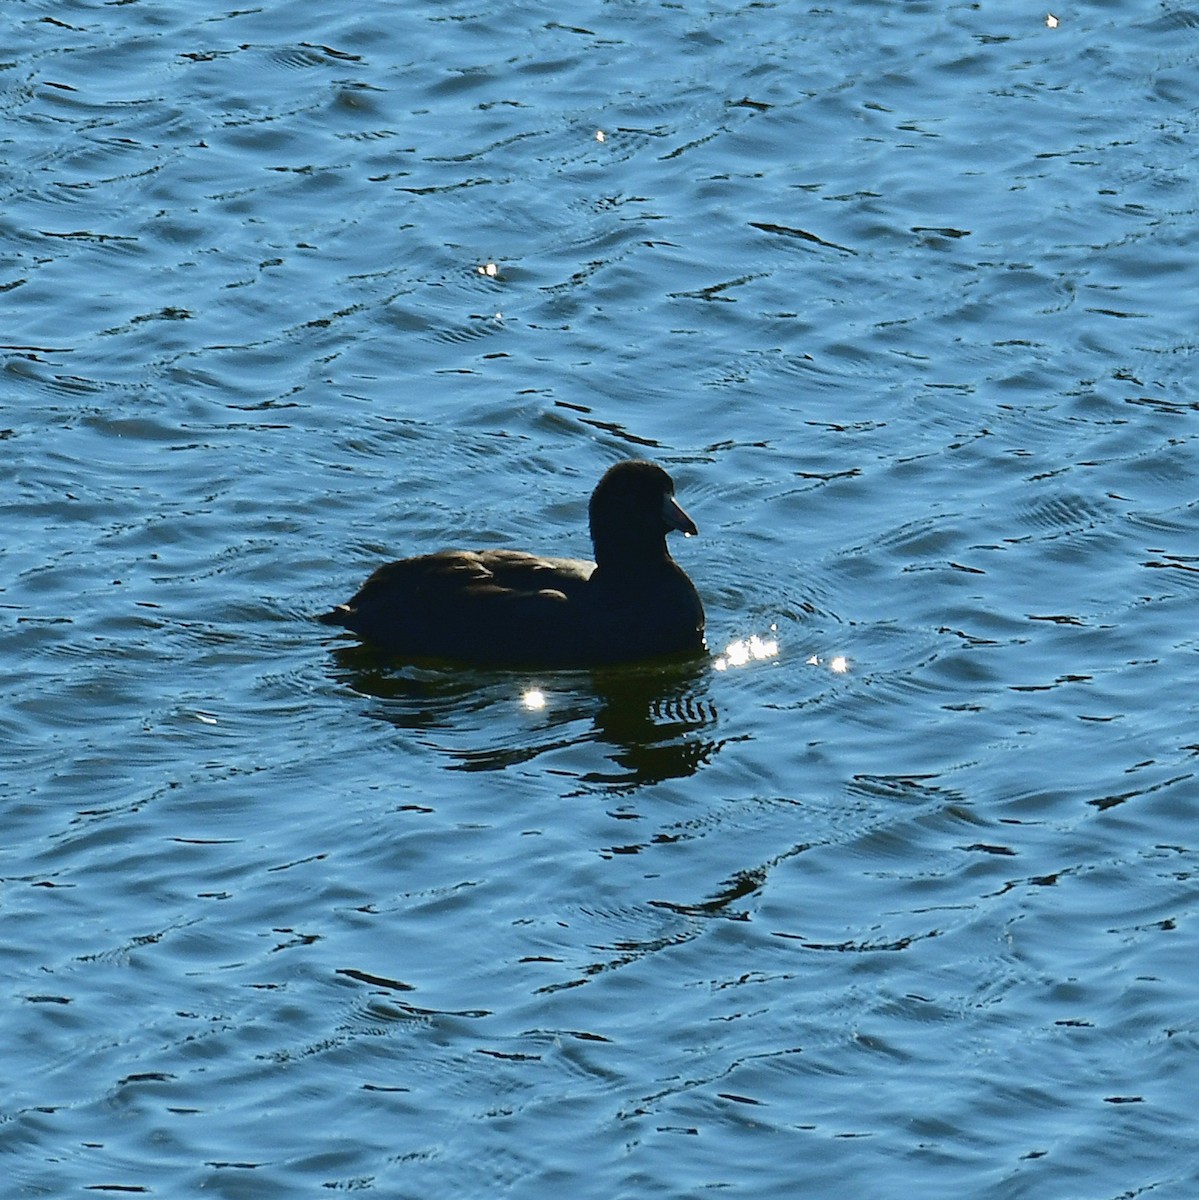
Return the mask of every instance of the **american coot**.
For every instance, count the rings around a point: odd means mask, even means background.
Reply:
[[[607,471],[590,497],[589,522],[596,561],[541,557],[511,550],[445,551],[392,562],[377,569],[349,601],[318,617],[326,624],[344,626],[377,648],[400,656],[497,666],[588,667],[704,650],[704,609],[692,582],[667,551],[666,534],[673,529],[694,536],[698,529],[674,499],[674,483],[666,471],[651,462],[625,460]]]

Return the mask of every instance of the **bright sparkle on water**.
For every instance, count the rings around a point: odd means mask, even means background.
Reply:
[[[546,702],[546,695],[541,689],[533,687],[526,690],[521,697],[521,703],[527,710],[534,711],[539,711],[545,708]]]
[[[838,674],[843,674],[849,671],[849,660],[844,654],[838,654],[826,660],[816,655],[810,656],[806,661],[807,665],[818,666],[823,666],[832,672]]]
[[[778,655],[779,649],[777,638],[770,636],[764,639],[755,634],[746,639],[736,640],[728,644],[723,654],[714,661],[714,668],[722,671],[732,667],[740,667],[750,662],[773,658]],[[771,627],[771,635],[775,627]]]

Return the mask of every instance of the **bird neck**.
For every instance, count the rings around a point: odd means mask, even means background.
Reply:
[[[602,535],[593,537],[593,546],[597,568],[603,569],[606,575],[635,576],[654,569],[671,560],[664,535],[656,532],[644,537],[630,539],[629,532],[626,528],[618,537],[606,537]]]

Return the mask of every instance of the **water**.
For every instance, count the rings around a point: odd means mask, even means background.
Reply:
[[[1199,17],[1181,4],[1086,3],[1047,19],[1034,5],[643,5],[293,4],[207,13],[174,4],[7,4],[3,25],[2,481],[3,1021],[1,1150],[9,1194],[515,1196],[1193,1197],[1199,1182],[1195,1008],[1197,463],[1195,373]],[[759,647],[694,667],[583,674],[422,671],[377,665],[307,619],[388,557],[458,543],[584,552],[585,497],[606,465],[632,453],[667,463],[703,535],[674,548],[706,599],[712,649]]]

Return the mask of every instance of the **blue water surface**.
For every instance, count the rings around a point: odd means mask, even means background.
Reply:
[[[1167,0],[1091,0],[1051,14],[1028,3],[745,3],[290,3],[217,10],[178,1],[9,0],[0,19],[0,495],[5,533],[0,582],[1,1023],[0,1157],[8,1195],[596,1197],[1191,1198],[1199,1192],[1197,957],[1199,317],[1199,12]],[[702,534],[673,546],[708,606],[711,659],[601,673],[485,672],[380,662],[311,619],[386,559],[456,544],[586,554],[586,496],[608,464],[635,455],[666,464]]]

